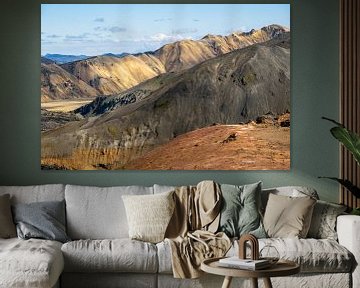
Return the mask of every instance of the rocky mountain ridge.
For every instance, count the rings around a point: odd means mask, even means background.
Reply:
[[[188,69],[204,61],[253,44],[265,42],[274,38],[277,38],[284,34],[289,33],[287,29],[279,25],[270,25],[257,30],[252,30],[249,32],[233,33],[227,36],[213,35],[207,35],[199,40],[183,40],[168,44],[153,52],[148,52],[131,55],[122,54],[120,58],[118,55],[105,55],[92,57],[63,64],[59,66],[75,77],[93,88],[97,91],[97,96],[102,95],[112,95],[129,89],[147,80],[168,72],[176,72]],[[41,99],[56,99],[57,95],[55,92],[53,95],[48,95]],[[43,85],[41,90],[51,92],[51,89]],[[72,98],[71,93],[67,98]],[[63,71],[58,73],[64,75]]]

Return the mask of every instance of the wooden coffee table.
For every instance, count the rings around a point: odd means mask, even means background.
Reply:
[[[218,260],[222,258],[212,258],[203,261],[201,265],[201,270],[211,274],[221,275],[225,277],[222,288],[229,288],[233,277],[252,278],[253,288],[258,288],[258,278],[263,278],[264,282],[266,288],[272,288],[270,277],[274,277],[287,276],[299,273],[300,269],[299,265],[294,262],[286,260],[280,260],[269,268],[266,269],[256,270],[255,271],[251,270],[238,269],[219,266]]]

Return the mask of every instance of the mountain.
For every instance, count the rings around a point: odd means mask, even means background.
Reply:
[[[270,25],[257,30],[252,30],[247,33],[233,33],[227,36],[215,35],[208,34],[200,40],[184,40],[168,44],[155,51],[154,55],[158,57],[165,67],[167,72],[184,70],[189,68],[208,59],[210,59],[253,44],[265,42],[289,31],[288,29],[279,25]]]
[[[107,95],[117,93],[128,89],[148,79],[152,78],[165,71],[159,60],[154,57],[148,57],[144,56],[140,57],[136,57],[132,55],[129,55],[121,58],[108,56],[99,56],[80,61],[77,61],[61,65],[61,67],[70,73],[88,84],[97,90],[100,94]]]
[[[77,79],[77,78],[66,71],[56,64],[52,64],[49,62],[50,64],[41,63],[41,102],[45,102],[53,100],[77,99],[90,98],[94,98],[99,95],[98,91],[81,80]]]
[[[121,58],[127,56],[131,54],[129,53],[122,53],[118,54],[110,53],[104,53],[106,54],[102,54],[102,56],[109,56]]]
[[[215,123],[232,124],[249,121],[267,113],[278,115],[290,110],[290,36],[288,32],[279,39],[274,39],[261,44],[256,44],[221,55],[198,64],[187,70],[165,73],[144,82],[124,92],[108,97],[99,97],[90,104],[84,106],[78,110],[86,119],[66,125],[55,130],[42,133],[42,164],[53,164],[70,169],[81,169],[120,168],[154,148],[190,131],[209,126]]]
[[[41,63],[44,64],[55,64],[56,62],[50,59],[43,57],[41,57]]]
[[[54,54],[47,54],[43,57],[49,59],[57,63],[57,64],[61,64],[75,61],[82,60],[89,58],[91,56],[81,55],[72,55]]]
[[[168,44],[153,52],[148,52],[131,55],[122,55],[122,57],[110,55],[97,56],[69,63],[62,64],[61,67],[78,78],[82,80],[97,90],[101,94],[108,95],[122,92],[146,80],[167,72],[176,72],[188,69],[204,61],[253,44],[265,42],[274,38],[278,38],[283,34],[289,33],[287,29],[279,25],[270,25],[257,30],[253,30],[246,33],[233,33],[227,36],[213,35],[207,35],[199,40],[183,40]]]

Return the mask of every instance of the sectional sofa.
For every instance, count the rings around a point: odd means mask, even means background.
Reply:
[[[74,287],[79,288],[104,287],[108,288],[115,287],[171,287],[221,287],[222,277],[207,274],[197,279],[174,279],[172,275],[171,252],[169,245],[165,241],[155,244],[129,239],[127,220],[122,195],[133,195],[154,194],[170,191],[173,187],[155,185],[151,187],[134,186],[112,187],[97,187],[54,184],[50,185],[26,186],[0,186],[0,195],[10,194],[12,204],[66,200],[66,224],[67,234],[72,240],[63,244],[59,242],[39,239],[22,240],[17,238],[0,239],[0,288],[21,287]],[[331,288],[360,287],[360,271],[357,264],[360,260],[360,216],[342,215],[337,217],[337,227],[338,241],[327,239],[266,238],[260,240],[260,246],[269,245],[275,246],[281,257],[298,262],[301,266],[301,273],[294,276],[276,278],[272,279],[274,287],[324,287]],[[304,191],[317,197],[316,191],[303,187],[283,187],[262,190],[263,205],[265,205],[269,193],[298,197],[302,196],[295,191]],[[234,279],[233,287],[248,287],[249,281],[242,279]],[[238,249],[236,240],[227,255],[236,255]]]

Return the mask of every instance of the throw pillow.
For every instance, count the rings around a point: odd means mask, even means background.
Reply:
[[[337,217],[345,212],[347,208],[346,206],[332,203],[329,203],[324,201],[318,200],[315,205],[312,217],[310,228],[308,233],[308,237],[318,239],[328,239],[337,240],[336,221]]]
[[[269,237],[280,238],[294,238],[292,237],[306,238],[310,225],[313,210],[316,200],[308,196],[304,197],[292,197],[269,194],[269,199],[266,208],[264,218],[264,227]]]
[[[125,208],[129,229],[129,238],[154,243],[161,242],[164,238],[167,227],[174,211],[175,203],[173,196],[174,191],[152,195],[126,195],[122,196]]]
[[[65,231],[65,201],[50,201],[48,202],[37,202],[26,204],[17,204],[13,206],[13,213],[18,235],[19,238],[26,239],[35,238],[58,241],[64,243],[70,240]]]
[[[8,193],[4,195],[0,196],[0,238],[11,238],[16,237],[16,231],[12,216],[11,211],[10,197]]]
[[[259,238],[265,238],[266,234],[262,224],[260,213],[260,204],[261,182],[253,184],[238,186],[223,184],[221,185],[222,197],[222,208],[220,214],[220,220],[219,231],[225,232],[230,237],[239,237],[244,234],[250,233]]]

